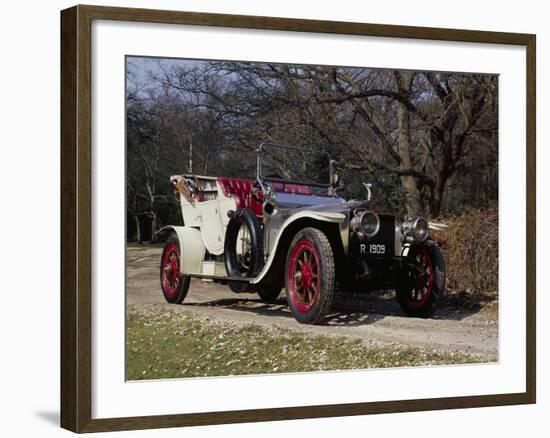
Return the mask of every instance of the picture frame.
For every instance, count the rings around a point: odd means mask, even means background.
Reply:
[[[536,157],[535,153],[536,129],[536,35],[526,34],[311,20],[283,18],[88,6],[78,5],[61,12],[61,293],[61,427],[76,432],[90,432],[313,418],[493,406],[527,404],[536,403]],[[519,46],[525,48],[526,167],[525,240],[525,391],[508,393],[343,403],[318,405],[215,411],[161,415],[143,415],[107,418],[93,418],[93,294],[92,290],[93,272],[93,185],[94,160],[92,156],[93,117],[92,73],[93,69],[92,22],[107,21],[275,31],[295,32],[313,34],[421,40]]]

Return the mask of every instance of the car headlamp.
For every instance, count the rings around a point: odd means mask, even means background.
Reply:
[[[426,220],[420,217],[415,217],[410,219],[405,220],[401,225],[401,230],[402,238],[403,242],[410,243],[422,243],[428,238],[429,228],[428,224]]]
[[[352,231],[362,234],[368,237],[372,237],[378,233],[380,226],[380,220],[377,214],[364,210],[357,213],[353,217],[350,222],[350,227]]]

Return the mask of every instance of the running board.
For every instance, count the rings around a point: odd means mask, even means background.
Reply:
[[[220,281],[226,281],[224,282],[231,281],[235,282],[250,283],[251,279],[253,278],[233,277],[223,276],[219,276],[203,274],[190,274],[189,277],[209,280]]]

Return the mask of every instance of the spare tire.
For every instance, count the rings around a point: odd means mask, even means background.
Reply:
[[[260,271],[264,263],[264,257],[262,229],[259,221],[252,209],[244,208],[235,210],[230,219],[226,231],[224,244],[225,264],[227,275],[231,277],[240,277],[251,278],[256,276]],[[237,247],[240,250],[238,254]],[[230,281],[229,284],[234,283]]]

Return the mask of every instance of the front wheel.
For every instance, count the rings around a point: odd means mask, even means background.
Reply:
[[[304,324],[318,324],[331,307],[335,291],[335,268],[333,252],[329,241],[325,234],[316,228],[305,228],[297,233],[293,240],[287,253],[285,273],[285,283],[287,294],[287,301],[292,313],[297,321]]]
[[[428,244],[416,248],[412,248],[409,257],[417,270],[416,277],[406,286],[401,286],[396,289],[396,297],[399,304],[406,315],[414,317],[427,318],[431,316],[436,309],[438,300],[442,297],[444,293],[446,272],[443,254],[439,246],[432,244]]]
[[[160,272],[161,288],[164,296],[167,302],[173,304],[181,304],[187,295],[190,283],[190,277],[181,275],[180,273],[181,261],[181,251],[178,236],[173,232],[167,240],[164,247],[161,260]]]

